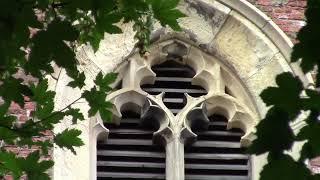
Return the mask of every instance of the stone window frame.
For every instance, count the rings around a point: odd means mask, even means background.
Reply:
[[[158,115],[153,118],[154,122],[160,125],[158,130],[153,134],[153,142],[164,146],[166,151],[166,180],[184,179],[184,144],[189,143],[196,140],[197,135],[192,131],[190,125],[194,124],[192,117],[196,115],[202,117],[195,123],[208,124],[208,117],[214,114],[218,114],[222,115],[228,119],[227,129],[240,128],[245,132],[240,141],[242,147],[248,146],[253,139],[254,128],[258,121],[258,114],[249,94],[241,82],[228,67],[224,65],[222,61],[204,52],[195,46],[176,38],[172,38],[152,45],[148,56],[142,57],[137,53],[130,57],[127,65],[122,66],[119,71],[118,83],[122,83],[122,88],[110,94],[107,99],[114,103],[113,114],[113,119],[116,124],[121,123],[121,109],[126,108],[133,109],[141,113],[142,119],[149,116],[153,116],[155,111]],[[152,66],[165,62],[171,55],[182,57],[182,63],[188,65],[194,69],[196,73],[192,81],[192,85],[199,85],[206,89],[207,94],[196,98],[185,94],[187,102],[184,108],[175,116],[164,104],[162,100],[164,93],[155,96],[149,94],[142,90],[140,86],[144,84],[154,84],[156,75],[151,69]],[[96,119],[97,124],[93,128],[96,141],[108,138],[109,130],[105,127],[98,115]],[[96,166],[92,165],[91,171],[94,172],[92,177],[96,177]],[[92,154],[92,158],[91,162],[96,162],[96,150]],[[128,104],[134,105],[136,107],[124,106]],[[229,93],[224,92],[227,86]],[[91,146],[96,146],[96,144],[91,144]],[[174,172],[169,170],[174,168]]]

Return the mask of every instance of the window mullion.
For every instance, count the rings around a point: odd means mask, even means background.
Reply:
[[[172,141],[168,142],[168,143],[166,146],[166,180],[184,180],[184,145],[181,141],[179,137],[174,137]]]

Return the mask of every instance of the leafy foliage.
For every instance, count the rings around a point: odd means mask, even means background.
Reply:
[[[78,137],[81,133],[81,131],[76,129],[70,129],[72,130],[66,129],[61,133],[57,134],[54,139],[55,143],[60,147],[62,148],[64,147],[70,149],[75,155],[76,153],[73,147],[78,147],[84,145],[83,141]]]
[[[164,26],[169,26],[176,30],[180,29],[176,19],[185,16],[176,9],[179,0],[152,1],[148,0],[81,0],[23,0],[19,1],[7,0],[0,0],[0,97],[4,102],[0,104],[0,177],[10,173],[16,180],[23,175],[27,175],[29,179],[38,180],[50,179],[46,172],[53,165],[53,161],[39,161],[40,157],[48,154],[48,150],[55,144],[62,148],[67,148],[76,154],[76,148],[84,144],[80,137],[81,131],[74,129],[67,129],[57,134],[53,134],[54,138],[37,141],[32,138],[36,137],[45,138],[45,132],[53,130],[54,126],[66,117],[71,118],[73,125],[86,118],[79,109],[73,107],[75,103],[82,99],[86,100],[90,107],[88,112],[89,117],[98,114],[106,121],[110,121],[112,116],[111,109],[114,105],[106,100],[106,96],[112,89],[111,84],[118,78],[116,73],[105,74],[99,73],[94,81],[95,85],[91,90],[84,89],[86,78],[85,74],[79,70],[76,56],[75,47],[88,42],[96,52],[105,33],[115,34],[122,33],[119,23],[132,23],[136,32],[137,46],[142,54],[146,52],[149,44],[149,38],[154,22],[158,21]],[[47,76],[55,71],[53,66],[57,66],[65,70],[68,76],[72,79],[68,85],[72,88],[78,88],[82,93],[80,97],[62,109],[57,110],[54,103],[55,92],[49,90]],[[23,109],[26,96],[35,104],[35,108],[28,120],[24,123],[19,122],[15,116],[10,115],[9,106],[13,103],[18,103]],[[28,147],[35,146],[39,147],[39,151],[29,154],[25,159],[12,153],[4,147],[9,144]],[[14,75],[19,71],[38,79],[38,82],[27,83]]]
[[[10,173],[15,177],[13,178],[18,178],[23,174],[21,173],[26,173],[29,180],[30,179],[37,179],[46,180],[50,179],[46,171],[54,165],[53,161],[44,161],[46,160],[40,161],[40,154],[37,150],[25,158],[19,157],[17,158],[15,154],[10,152],[1,152],[0,155],[0,159],[1,163],[0,167],[0,175],[4,175]]]
[[[151,4],[152,4],[153,10],[154,13],[156,18],[159,19],[162,25],[166,25],[166,24],[170,25],[171,28],[177,31],[181,30],[180,26],[178,24],[177,19],[183,17],[185,17],[185,15],[175,8],[178,5],[179,1],[180,0],[169,0],[171,1],[163,0],[150,0]]]
[[[294,136],[289,124],[288,123],[290,120],[287,113],[281,110],[274,107],[268,113],[265,118],[257,126],[257,139],[254,140],[248,152],[253,152],[258,155],[268,152],[277,154],[284,150],[289,150],[292,146],[294,140]]]
[[[294,50],[292,54],[292,61],[295,62],[299,60],[301,57],[301,67],[304,73],[310,72],[310,71],[314,69],[315,66],[320,66],[320,61],[319,52],[320,48],[319,46],[320,36],[319,32],[320,30],[320,26],[319,22],[320,14],[319,10],[320,8],[320,4],[319,0],[308,0],[308,7],[305,14],[307,21],[307,25],[302,28],[298,34],[297,39],[300,42],[294,46]],[[317,79],[317,86],[319,86],[320,80],[320,76],[318,72]]]
[[[269,164],[267,164],[261,173],[261,180],[269,180],[273,179],[276,180],[280,180],[307,179],[311,179],[312,177],[309,171],[303,162],[296,162],[291,156],[287,155],[284,155],[279,157],[273,159],[273,160],[269,161]]]
[[[261,93],[261,97],[263,100],[268,106],[273,105],[276,107],[281,109],[288,113],[289,116],[291,120],[295,120],[294,119],[300,112],[301,107],[299,103],[300,97],[301,91],[302,93],[303,88],[302,84],[298,78],[293,76],[291,73],[285,73],[278,75],[276,78],[276,82],[278,86],[279,87],[269,87],[266,89]]]
[[[99,111],[99,113],[101,117],[104,121],[110,122],[112,118],[112,114],[110,110],[113,106],[113,104],[109,102],[105,101],[108,92],[113,89],[110,86],[111,82],[112,83],[116,80],[117,74],[115,73],[110,73],[104,76],[103,76],[101,72],[96,76],[95,82],[96,86],[95,86],[89,91],[84,91],[83,95],[82,96],[86,99],[90,106],[90,110],[88,111],[89,115],[89,116],[93,116],[97,114]]]
[[[320,73],[316,71],[316,82],[315,89],[307,89],[303,86],[301,81],[298,77],[294,77],[291,73],[283,73],[277,76],[276,80],[278,87],[270,87],[264,90],[260,95],[266,105],[271,107],[266,116],[257,126],[256,138],[247,152],[259,155],[268,152],[268,163],[261,172],[261,180],[279,179],[312,180],[320,179],[320,175],[312,174],[305,164],[305,161],[320,156],[320,138],[319,134],[320,130]],[[307,25],[302,28],[298,34],[298,43],[294,46],[291,60],[292,62],[301,61],[300,66],[304,73],[319,69],[320,65],[319,50],[320,52],[320,25],[319,21],[320,17],[320,0],[308,0],[307,9],[305,14],[307,19]],[[290,126],[291,122],[297,121],[297,116],[303,111],[309,113],[308,119],[305,119],[306,125],[302,128],[298,134],[294,134]],[[290,156],[286,154],[286,150],[290,150],[293,144],[300,141],[305,141],[301,151],[299,160],[295,160]]]

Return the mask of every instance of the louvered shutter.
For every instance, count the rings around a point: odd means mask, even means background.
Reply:
[[[186,65],[181,64],[181,63],[174,60],[169,60],[163,63],[152,67],[152,69],[156,74],[156,82],[152,85],[142,85],[142,89],[150,94],[155,95],[165,92],[163,102],[173,113],[175,116],[185,105],[184,97],[185,99],[184,93],[188,93],[190,96],[197,97],[201,96],[206,94],[206,90],[204,90],[201,86],[191,85],[192,78],[196,75],[193,69]]]
[[[108,180],[110,179],[121,180],[133,179],[131,180],[149,180],[158,179],[165,180],[165,152],[164,148],[153,144],[152,142],[153,130],[149,127],[143,127],[140,122],[140,115],[129,112],[122,112],[123,117],[119,126],[112,124],[104,124],[110,130],[108,139],[104,142],[97,142],[97,180]]]
[[[249,156],[244,153],[244,149],[240,147],[240,139],[243,133],[240,129],[235,129],[227,130],[227,119],[222,116],[214,115],[210,117],[209,116],[210,122],[208,130],[202,131],[195,129],[192,130],[198,135],[197,140],[194,144],[185,147],[185,179],[188,180],[250,180],[250,175],[249,171],[250,165]]]
[[[119,127],[111,124],[106,124],[106,127],[110,130],[108,142],[99,142],[97,146],[98,152],[97,173],[98,179],[139,179],[143,180],[160,179],[165,179],[165,150],[161,146],[153,145],[152,141],[153,131],[149,128],[141,127],[139,116],[126,111]],[[209,117],[210,121],[208,130],[204,131],[192,130],[198,135],[198,139],[194,144],[185,146],[185,180],[246,180],[250,179],[250,165],[249,156],[244,153],[244,149],[240,148],[240,139],[244,132],[238,129],[226,130],[227,121],[224,117],[217,115]],[[200,86],[196,86],[191,84],[192,79],[195,75],[194,70],[189,67],[175,60],[169,60],[159,65],[153,66],[152,69],[156,74],[156,80],[154,84],[150,84],[142,85],[142,89],[150,94],[155,95],[165,92],[163,100],[164,103],[175,115],[186,105],[184,93],[188,93],[190,96],[197,97],[207,94],[206,90]]]

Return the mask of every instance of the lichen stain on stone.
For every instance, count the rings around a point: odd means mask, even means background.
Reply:
[[[186,0],[186,1],[189,5],[189,8],[192,8],[196,10],[197,12],[197,14],[202,15],[205,19],[206,20],[212,21],[213,20],[215,15],[216,15],[216,10],[212,8],[207,4],[203,2],[197,1]]]

